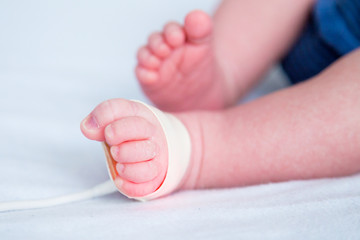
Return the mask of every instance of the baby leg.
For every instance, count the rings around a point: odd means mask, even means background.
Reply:
[[[290,180],[342,176],[360,172],[360,67],[360,49],[341,59],[321,74],[305,82],[238,107],[226,110],[209,112],[205,111],[187,112],[173,115],[184,123],[191,137],[192,148],[190,165],[180,188],[185,189],[219,187],[229,187]],[[81,127],[85,136],[94,140],[105,141],[110,145],[113,158],[118,162],[117,169],[119,176],[117,186],[124,192],[132,196],[144,196],[157,190],[164,180],[168,164],[167,143],[161,126],[153,114],[141,104],[119,99],[113,99],[100,104],[83,122]]]
[[[238,107],[217,113],[200,112],[190,114],[201,123],[201,138],[202,153],[196,161],[199,165],[197,176],[192,182],[188,182],[187,188],[225,187],[291,180],[342,176],[360,172],[360,68],[360,49],[340,59],[324,72],[310,80]]]

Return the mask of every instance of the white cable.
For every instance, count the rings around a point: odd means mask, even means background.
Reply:
[[[11,211],[31,209],[43,208],[65,204],[85,200],[109,194],[117,191],[117,190],[113,182],[109,180],[94,187],[85,191],[53,198],[44,199],[38,200],[12,201],[8,202],[0,202],[0,212]]]

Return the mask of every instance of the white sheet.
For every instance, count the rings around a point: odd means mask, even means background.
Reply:
[[[100,1],[38,1],[0,1],[0,10],[0,201],[33,199],[56,196],[84,190],[108,179],[103,153],[100,144],[88,141],[80,133],[79,122],[100,101],[110,98],[119,97],[146,100],[136,82],[133,72],[136,48],[144,43],[147,36],[152,30],[158,29],[169,19],[181,20],[184,14],[195,7],[210,11],[217,1]],[[50,208],[29,211],[0,213],[0,239],[174,239],[360,239],[360,175],[345,178],[290,182],[232,189],[181,192],[163,199],[145,203],[131,201],[117,193],[98,199]],[[252,98],[284,85],[276,72],[250,97]]]

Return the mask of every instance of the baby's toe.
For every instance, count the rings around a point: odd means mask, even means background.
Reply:
[[[128,181],[135,183],[143,183],[148,182],[154,179],[158,176],[161,171],[161,167],[158,162],[154,160],[150,160],[144,162],[128,164],[122,164],[120,163],[116,164],[116,169],[119,177]]]
[[[157,82],[159,79],[159,74],[158,72],[153,70],[147,69],[141,66],[137,66],[135,70],[136,76],[142,84],[151,84]]]
[[[151,53],[147,47],[143,47],[139,49],[137,54],[137,58],[140,66],[150,69],[155,70],[159,68],[161,64],[161,63],[160,59]]]
[[[198,10],[194,10],[187,15],[185,19],[184,27],[185,33],[186,31],[187,40],[194,43],[202,43],[208,41],[211,33],[212,31],[212,20],[210,16],[206,13],[202,11]]]
[[[82,121],[80,126],[81,130],[86,137],[93,140],[101,141],[105,141],[105,133],[104,129],[110,124],[120,119],[126,118],[130,116],[138,116],[140,115],[146,118],[149,116],[148,111],[144,111],[144,108],[141,104],[123,99],[111,99],[101,103]],[[135,122],[138,122],[135,118]],[[126,129],[125,132],[129,132]]]
[[[171,23],[166,24],[163,32],[165,40],[169,45],[170,46],[174,48],[179,47],[184,44],[185,40],[185,34],[183,29],[181,25],[177,23],[173,22],[169,22]]]
[[[151,138],[154,134],[155,126],[145,119],[146,118],[135,116],[131,116],[129,117],[125,117],[115,121],[106,126],[105,131],[105,138],[107,143],[111,146],[118,145],[124,142],[140,140],[146,140]]]
[[[119,145],[113,146],[110,149],[113,159],[119,163],[134,163],[146,161],[153,159],[157,154],[157,147],[154,141],[148,140],[144,140],[142,141],[131,141],[125,142]]]
[[[119,178],[118,176],[114,181],[115,184],[117,188],[121,190],[121,192],[122,192],[128,196],[135,197],[142,197],[152,193],[156,191],[161,183],[163,181],[159,178],[157,178],[153,181],[151,181],[143,183],[134,183],[124,179]]]
[[[154,33],[152,34],[151,34],[148,40],[148,46],[151,52],[158,57],[163,58],[167,57],[171,52],[171,49],[164,40],[162,34],[160,33]]]

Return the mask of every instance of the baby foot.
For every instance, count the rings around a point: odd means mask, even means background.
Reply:
[[[145,196],[157,190],[164,180],[166,174],[168,162],[168,152],[166,140],[164,133],[160,124],[154,115],[142,104],[121,99],[112,99],[104,102],[97,106],[81,123],[81,130],[86,137],[93,140],[104,141],[109,145],[111,154],[116,163],[117,176],[114,182],[119,189],[128,196],[137,197]]]
[[[177,23],[171,22],[164,26],[163,33],[153,33],[149,38],[147,45],[139,49],[137,56],[138,60],[138,65],[136,68],[136,75],[144,91],[147,95],[160,109],[168,111],[176,111],[196,109],[218,109],[222,108],[228,104],[225,79],[214,53],[212,43],[212,20],[206,13],[197,10],[190,13],[186,16],[184,27]]]

